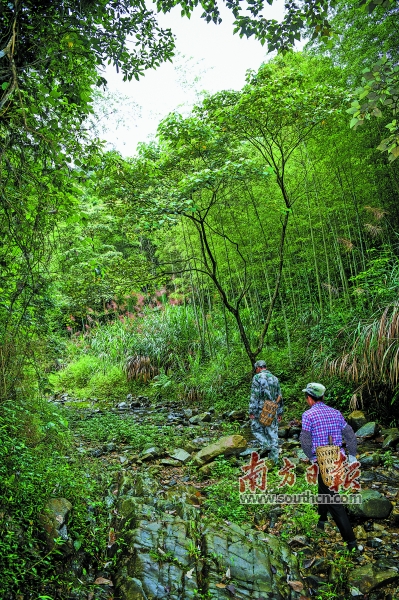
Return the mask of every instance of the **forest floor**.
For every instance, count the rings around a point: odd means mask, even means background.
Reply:
[[[316,530],[317,515],[314,506],[247,507],[240,504],[238,497],[238,479],[242,474],[241,467],[249,461],[249,451],[243,456],[217,459],[211,468],[199,470],[190,459],[184,463],[172,457],[177,448],[184,449],[193,456],[198,450],[226,435],[239,434],[247,438],[249,448],[256,449],[245,416],[235,412],[218,415],[212,408],[202,415],[190,408],[183,410],[176,402],[161,400],[155,403],[144,396],[104,408],[94,401],[80,402],[65,395],[51,399],[66,411],[74,436],[77,453],[96,464],[99,470],[115,474],[147,473],[164,490],[185,486],[193,491],[191,503],[205,514],[211,514],[225,523],[248,524],[255,529],[270,533],[285,541],[300,558],[303,576],[313,597],[322,600],[357,597],[369,600],[393,600],[399,598],[399,521],[396,509],[395,518],[376,519],[363,516],[351,517],[361,551],[351,555],[346,551],[340,535],[331,518],[323,533]],[[365,456],[377,455],[376,464],[362,469],[361,487],[378,491],[395,506],[399,498],[399,452],[382,452],[381,447],[382,438],[376,438],[359,444],[359,453]],[[298,475],[303,475],[305,467],[298,440],[298,422],[281,423],[281,431],[286,437],[280,439],[282,457],[287,456],[296,464]],[[277,470],[269,472],[271,484],[276,482]],[[190,423],[191,417],[197,417],[197,424]]]

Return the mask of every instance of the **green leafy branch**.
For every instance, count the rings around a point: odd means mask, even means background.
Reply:
[[[385,57],[371,67],[363,70],[362,85],[355,90],[355,98],[351,104],[351,108],[346,111],[353,116],[349,127],[356,129],[372,117],[382,118],[385,114],[390,113],[394,118],[385,126],[390,132],[387,138],[383,139],[376,148],[382,152],[388,152],[388,160],[392,163],[399,155],[399,124],[396,117],[399,107],[399,65],[395,65]]]

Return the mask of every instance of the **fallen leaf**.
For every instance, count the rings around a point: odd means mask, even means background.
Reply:
[[[277,568],[273,565],[271,565],[271,571],[273,574],[277,573]]]
[[[230,579],[231,577],[231,573],[230,568],[229,566],[226,572],[226,578]]]
[[[115,542],[116,540],[116,536],[115,532],[113,528],[111,528],[109,532],[108,541],[108,548],[111,548]]]
[[[219,583],[215,585],[217,586],[215,587],[222,588],[226,588],[226,585],[221,583]]]
[[[192,579],[194,568],[191,569],[191,570],[186,573],[186,577],[190,579]]]
[[[111,580],[103,578],[104,577],[98,577],[94,582],[95,585],[108,585],[113,586],[113,582]]]
[[[303,590],[304,586],[302,582],[298,581],[289,581],[288,583],[292,588],[294,591],[299,592]]]
[[[226,590],[232,594],[233,595],[235,595],[235,590],[236,592],[235,586],[231,584],[230,584],[226,586]]]

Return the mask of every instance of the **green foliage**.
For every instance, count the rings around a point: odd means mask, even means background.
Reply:
[[[64,369],[50,376],[48,380],[56,393],[67,392],[71,395],[79,399],[90,398],[96,398],[99,400],[110,402],[123,401],[131,389],[121,368],[116,365],[108,364],[99,358],[91,355],[86,355],[71,363]]]
[[[371,68],[367,68],[363,70],[362,85],[354,91],[355,98],[352,102],[351,108],[346,111],[352,115],[350,126],[355,129],[363,124],[373,116],[379,118],[383,117],[383,112],[387,113],[394,117],[398,114],[398,105],[399,66],[394,65],[386,56],[374,64]],[[384,126],[390,131],[389,136],[381,141],[377,148],[382,152],[388,152],[388,160],[392,163],[399,155],[399,127],[397,119],[394,118]]]
[[[226,459],[220,458],[216,458],[216,464],[212,469],[212,476],[217,477],[217,482],[207,486],[207,498],[204,504],[206,511],[218,519],[231,521],[238,524],[248,521],[249,510],[246,505],[240,504],[239,493],[239,484],[238,479],[241,474],[240,470],[232,466]]]
[[[278,50],[284,54],[294,46],[295,42],[301,40],[301,36],[312,36],[312,39],[319,39],[329,48],[333,47],[336,40],[335,32],[330,21],[330,13],[337,3],[324,0],[320,3],[313,0],[306,0],[299,5],[287,6],[282,20],[278,22],[274,19],[268,19],[267,8],[273,1],[259,1],[254,3],[249,0],[244,5],[238,0],[232,0],[228,5],[234,16],[234,33],[239,33],[240,37],[249,37],[253,35],[263,44],[267,43],[269,51]],[[167,12],[175,5],[180,5],[182,16],[190,17],[195,7],[199,5],[204,10],[202,17],[208,22],[221,23],[219,6],[216,0],[205,4],[200,4],[197,0],[188,2],[187,0],[157,0],[157,9]],[[380,3],[372,0],[364,0],[356,5],[359,12],[363,10],[371,13],[377,6],[382,6],[385,11],[395,6],[394,0],[384,0]]]
[[[103,362],[96,357],[87,355],[84,355],[75,362],[71,363],[64,369],[58,372],[50,378],[50,382],[54,383],[58,391],[70,390],[73,394],[78,389],[86,387],[94,374],[103,369]]]
[[[66,589],[67,583],[63,574],[57,574],[56,564],[62,554],[57,544],[51,552],[46,547],[39,517],[47,500],[52,496],[68,498],[74,509],[68,525],[68,532],[73,540],[81,540],[81,552],[86,553],[87,558],[95,563],[99,558],[106,539],[106,509],[101,500],[108,482],[106,477],[94,472],[90,464],[74,457],[68,424],[61,412],[55,407],[46,403],[31,400],[24,405],[16,406],[12,403],[3,403],[0,410],[1,443],[0,448],[0,475],[3,485],[0,494],[2,517],[0,524],[0,558],[2,577],[0,583],[1,598],[14,598],[21,594],[39,595],[49,591],[51,598],[56,589]],[[92,517],[88,522],[87,515],[90,508]]]
[[[391,451],[387,451],[382,454],[382,461],[385,468],[387,468],[392,467],[395,460],[395,457]]]
[[[140,452],[152,446],[157,446],[162,450],[171,449],[178,439],[182,444],[182,434],[171,426],[162,424],[158,425],[140,425],[134,416],[130,415],[118,415],[110,413],[106,415],[95,415],[88,420],[82,419],[78,412],[73,418],[72,426],[74,431],[83,437],[86,442],[92,444],[103,444],[109,442],[114,442],[120,444],[128,444],[133,451]],[[159,419],[163,422],[163,417]]]

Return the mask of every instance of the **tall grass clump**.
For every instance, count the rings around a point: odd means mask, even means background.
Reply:
[[[352,338],[338,355],[326,361],[326,369],[331,373],[336,375],[359,386],[351,400],[351,408],[355,409],[359,403],[363,404],[362,399],[370,390],[374,390],[375,398],[378,404],[393,405],[398,397],[397,387],[399,380],[399,304],[395,302],[387,306],[379,317],[372,320],[367,323],[358,323],[352,334]]]

